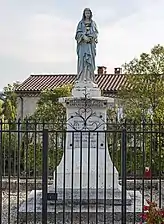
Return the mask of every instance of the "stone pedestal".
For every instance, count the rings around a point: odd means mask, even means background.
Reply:
[[[73,96],[71,97],[59,99],[63,103],[67,110],[67,130],[68,132],[66,138],[66,148],[65,153],[60,164],[57,169],[57,187],[62,188],[64,185],[63,180],[65,183],[65,188],[70,189],[73,187],[75,189],[87,189],[88,187],[93,189],[97,188],[101,189],[105,188],[110,189],[114,188],[119,189],[120,187],[118,183],[118,173],[111,160],[110,156],[108,152],[107,138],[105,133],[106,127],[106,112],[108,107],[114,105],[114,99],[106,97],[101,97],[101,93],[98,87],[94,84],[90,83],[86,86],[82,82],[81,86],[75,86],[72,92]],[[54,177],[55,180],[55,174]]]

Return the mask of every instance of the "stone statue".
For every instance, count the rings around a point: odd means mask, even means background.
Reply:
[[[95,68],[96,45],[97,43],[98,32],[96,24],[92,19],[92,12],[89,8],[85,8],[83,12],[83,16],[81,21],[78,24],[76,32],[75,38],[77,42],[77,53],[78,57],[77,74],[77,82],[83,82],[87,81],[94,82],[95,80],[94,74]]]

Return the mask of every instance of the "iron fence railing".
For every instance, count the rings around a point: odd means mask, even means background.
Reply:
[[[60,131],[58,128],[60,124],[51,123],[28,121],[23,122],[19,121],[9,122],[0,121],[0,223],[28,223],[29,219],[36,223],[39,221],[46,224],[48,219],[55,223],[116,223],[117,218],[123,223],[128,223],[129,217],[132,224],[140,221],[139,213],[144,212],[145,200],[155,201],[159,207],[163,207],[163,200],[162,191],[164,184],[164,126],[162,123],[144,122],[134,122],[107,123],[107,130],[101,131],[66,131],[65,125],[60,125]],[[114,187],[108,192],[106,175],[108,171],[106,160],[109,152],[113,165],[113,175],[112,184],[114,185],[114,178],[115,166],[118,171],[118,176],[121,189],[121,204],[116,208],[115,194],[116,194]],[[72,165],[70,180],[71,186],[69,194],[68,187],[65,186],[67,180],[66,163],[67,163],[65,155],[68,150],[67,140],[68,134],[72,141],[70,156]],[[74,142],[78,134],[80,140],[79,155],[79,173],[75,177],[74,172],[75,147]],[[84,197],[83,188],[83,157],[87,147],[87,180],[86,194]],[[103,172],[99,174],[100,158],[100,150],[99,146],[100,136],[104,138],[106,143],[104,147],[104,157]],[[58,167],[63,159],[63,182],[62,194],[58,188]],[[90,187],[92,184],[92,177],[89,173],[95,168],[95,194]],[[95,167],[89,162],[92,158],[91,149],[95,148]],[[127,190],[130,190],[133,200],[131,206],[127,202],[127,195],[129,194]],[[40,207],[38,204],[38,189],[42,189]],[[48,183],[50,179],[55,191],[49,192]],[[104,176],[102,189],[100,190],[99,183],[102,173]],[[33,189],[33,201],[31,206],[29,200],[29,194]],[[80,182],[79,191],[73,188],[76,181]],[[87,146],[84,150],[83,144],[87,137]],[[24,202],[25,208],[24,213],[20,208]],[[140,193],[140,205],[138,205],[138,199]],[[94,132],[94,147],[92,136]],[[109,193],[113,196],[109,200]],[[85,132],[85,140],[83,135]]]
[[[49,170],[48,174],[49,178],[53,178],[53,173],[56,165],[58,165],[63,154],[63,144],[66,133],[64,124],[60,124],[60,130],[57,129],[59,125],[54,123],[39,123],[28,121],[21,123],[20,121],[16,122],[0,122],[1,129],[1,141],[2,177],[8,177],[10,171],[11,178],[17,177],[18,173],[20,178],[34,178],[34,171],[37,178],[42,178],[41,161],[42,156],[41,152],[42,144],[42,135],[43,129],[47,128],[49,131],[49,136],[50,140],[49,145]],[[138,123],[133,122],[129,123],[107,123],[107,130],[103,132],[106,133],[107,142],[109,151],[120,174],[121,172],[121,137],[122,127],[126,125],[127,157],[127,178],[133,178],[135,172],[136,178],[142,178],[146,166],[147,167],[151,167],[151,172],[153,173],[153,177],[158,179],[161,173],[164,169],[164,160],[162,159],[164,156],[164,131],[162,123],[156,124],[150,123]],[[56,162],[55,153],[56,149],[58,154],[58,159]],[[134,162],[134,153],[135,157],[136,162]]]

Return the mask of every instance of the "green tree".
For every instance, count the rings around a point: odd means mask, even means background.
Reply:
[[[3,97],[4,99],[2,103],[1,110],[1,119],[3,116],[4,120],[14,120],[16,117],[17,101],[17,96],[15,92],[14,93],[15,88],[19,85],[18,83],[14,83],[11,85],[12,84],[8,84],[5,88],[4,86],[3,93]]]
[[[62,122],[66,115],[66,111],[64,106],[59,102],[59,98],[71,96],[71,92],[72,86],[68,85],[64,85],[64,86],[56,88],[53,90],[44,90],[41,94],[39,102],[38,100],[37,108],[32,118],[37,120],[37,121],[41,120],[39,121],[49,122],[62,123]]]
[[[127,130],[130,132],[127,137],[127,157],[130,162],[131,166],[127,165],[130,172],[132,172],[134,163],[136,162],[142,174],[141,164],[143,164],[143,155],[144,157],[144,165],[151,167],[156,174],[157,175],[164,166],[163,158],[164,154],[164,138],[161,133],[164,128],[163,124],[164,118],[164,60],[164,47],[160,45],[156,45],[151,49],[150,53],[142,53],[139,58],[135,58],[129,62],[124,64],[124,73],[126,80],[125,84],[118,93],[119,103],[123,108],[124,113],[124,117],[129,120],[135,120],[136,124],[133,122],[129,125],[126,126]],[[137,147],[136,158],[134,158],[133,152]],[[141,122],[146,119],[146,124]],[[136,142],[134,146],[134,138]],[[134,137],[134,132],[137,132]]]
[[[142,53],[139,58],[135,58],[131,61],[129,63],[125,63],[123,67],[124,67],[124,71],[126,78],[126,83],[128,84],[123,86],[118,94],[121,103],[124,109],[124,113],[126,117],[131,118],[140,119],[143,117],[151,118],[154,121],[160,120],[164,120],[164,88],[164,46],[157,45],[152,48],[150,53]]]
[[[12,132],[15,131],[17,126],[15,122],[14,121],[16,117],[17,99],[17,97],[14,91],[15,89],[18,85],[18,83],[13,83],[12,85],[8,84],[3,90],[3,96],[1,97],[0,104],[0,120],[1,118],[0,126],[2,133],[2,160],[4,171],[4,176],[8,171],[9,161],[8,157],[10,157],[11,169],[11,175],[16,174],[16,170],[17,164],[16,166],[17,154],[17,149],[18,141],[16,132]]]

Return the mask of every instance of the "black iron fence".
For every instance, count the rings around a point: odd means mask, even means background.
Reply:
[[[163,198],[162,194],[164,173],[164,124],[150,121],[138,122],[133,121],[129,122],[111,123],[107,123],[107,130],[101,131],[66,131],[65,125],[60,124],[59,130],[59,124],[29,121],[22,122],[20,121],[8,122],[0,121],[0,223],[37,223],[47,223],[47,219],[51,223],[120,223],[135,223],[140,221],[139,213],[143,213],[146,200],[155,201],[160,209],[163,205]],[[112,162],[112,174],[108,174],[109,169],[108,162],[108,155],[110,155]],[[116,171],[118,171],[118,175],[120,190],[116,189],[115,184],[117,178]],[[71,143],[67,141],[68,137],[71,139]],[[77,159],[77,147],[79,152]],[[59,167],[62,162],[63,168]],[[67,168],[71,166],[70,172]],[[78,141],[78,147],[75,145]]]

